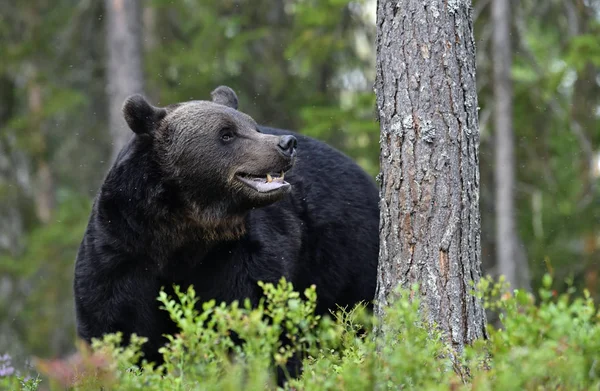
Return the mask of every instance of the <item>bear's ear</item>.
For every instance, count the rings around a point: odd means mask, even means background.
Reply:
[[[238,106],[238,99],[236,94],[230,87],[224,86],[220,86],[211,92],[212,101],[216,103],[230,107],[237,110]]]
[[[156,124],[166,116],[167,112],[164,108],[160,108],[150,105],[142,95],[138,94],[135,94],[128,97],[123,104],[122,111],[125,119],[131,130],[138,134],[148,134],[153,132],[156,128]]]

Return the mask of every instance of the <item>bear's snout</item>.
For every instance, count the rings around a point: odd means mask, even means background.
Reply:
[[[287,157],[294,157],[296,153],[297,141],[296,137],[289,135],[284,135],[279,138],[278,146],[282,154]]]

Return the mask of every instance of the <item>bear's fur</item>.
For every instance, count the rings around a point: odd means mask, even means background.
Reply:
[[[140,94],[128,98],[123,107],[124,116],[134,135],[121,152],[107,175],[95,200],[88,225],[77,256],[74,285],[78,336],[86,340],[121,330],[126,337],[133,333],[149,338],[143,352],[148,360],[160,362],[158,348],[164,343],[163,334],[176,332],[166,312],[159,309],[157,298],[160,288],[178,284],[184,289],[192,283],[200,299],[230,302],[247,298],[256,304],[262,292],[256,282],[277,282],[283,275],[298,291],[316,283],[319,312],[374,299],[378,253],[378,192],[373,180],[346,156],[321,142],[287,131],[259,126],[252,118],[237,110],[237,97],[231,89],[222,86],[212,92],[213,101],[193,101],[160,108],[152,107]],[[285,182],[279,178],[266,182],[267,173],[275,177],[285,171]]]

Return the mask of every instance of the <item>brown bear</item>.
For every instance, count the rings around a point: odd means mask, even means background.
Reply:
[[[212,92],[213,101],[191,101],[160,108],[152,106],[140,95],[130,96],[123,106],[124,116],[134,135],[120,153],[106,177],[95,200],[88,225],[76,258],[74,288],[78,335],[86,341],[119,330],[127,337],[133,333],[149,338],[143,349],[149,361],[161,361],[157,349],[165,342],[162,335],[176,332],[174,325],[156,299],[161,288],[179,285],[184,289],[192,283],[200,299],[229,302],[248,298],[256,304],[262,293],[257,281],[276,282],[283,276],[299,291],[315,283],[318,297],[317,312],[322,314],[338,306],[351,306],[361,301],[372,301],[375,292],[378,251],[378,192],[373,179],[348,157],[319,141],[287,131],[260,126],[249,116],[237,110],[237,97],[230,88],[222,86]]]

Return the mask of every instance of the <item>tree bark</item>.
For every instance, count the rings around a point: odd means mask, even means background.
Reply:
[[[128,95],[135,93],[143,93],[144,88],[142,64],[142,42],[141,38],[142,22],[142,15],[139,0],[105,0],[107,44],[108,54],[107,81],[107,88],[109,107],[109,125],[113,143],[113,160],[132,134],[128,128],[121,111],[122,105]]]
[[[481,271],[478,151],[479,147],[478,110],[475,83],[475,51],[470,0],[378,0],[377,62],[376,91],[381,133],[380,252],[375,312],[381,318],[398,284],[407,287],[418,282],[426,315],[431,323],[435,322],[458,351],[477,338],[485,337],[485,315],[480,301],[470,294],[471,284],[479,282]]]

